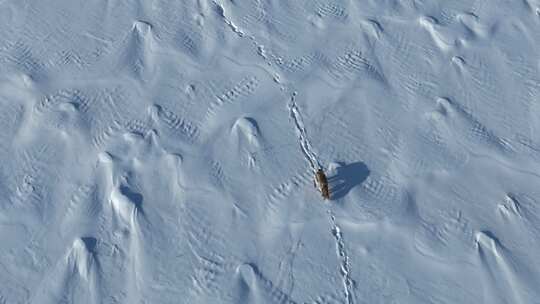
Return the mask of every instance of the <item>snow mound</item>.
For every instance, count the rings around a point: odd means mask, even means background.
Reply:
[[[245,1],[226,0],[166,1],[0,0],[0,263],[0,303],[295,303],[318,304],[400,303],[537,303],[540,296],[540,189],[540,102],[540,33],[540,1],[331,0]],[[323,199],[314,179],[322,169],[328,182],[329,199]]]

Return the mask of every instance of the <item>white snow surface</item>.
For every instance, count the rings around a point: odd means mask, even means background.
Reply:
[[[176,1],[154,0],[0,0],[0,303],[311,303],[442,303],[531,304],[540,302],[540,0],[208,0]],[[319,166],[327,172],[333,197],[325,202],[312,181]]]

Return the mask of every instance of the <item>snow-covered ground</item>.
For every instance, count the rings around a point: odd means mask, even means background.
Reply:
[[[0,0],[0,303],[328,303],[443,303],[540,304],[540,3],[536,0],[200,0],[196,1],[132,0]],[[327,171],[332,198],[324,201],[312,182],[318,165]]]

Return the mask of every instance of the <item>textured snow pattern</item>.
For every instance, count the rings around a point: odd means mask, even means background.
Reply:
[[[534,0],[189,0],[175,1],[157,0],[0,0],[0,304],[105,303],[277,303],[316,304],[439,303],[540,304],[540,1]],[[324,168],[330,186],[331,200],[324,200],[314,184],[314,170]]]

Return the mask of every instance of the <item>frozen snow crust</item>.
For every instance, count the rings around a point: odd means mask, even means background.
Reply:
[[[452,0],[296,0],[280,1],[258,0],[139,1],[117,0],[0,0],[0,303],[306,303],[310,304],[365,303],[540,303],[540,72],[540,1]],[[323,200],[313,183],[315,169],[324,168],[331,188],[331,200]]]

